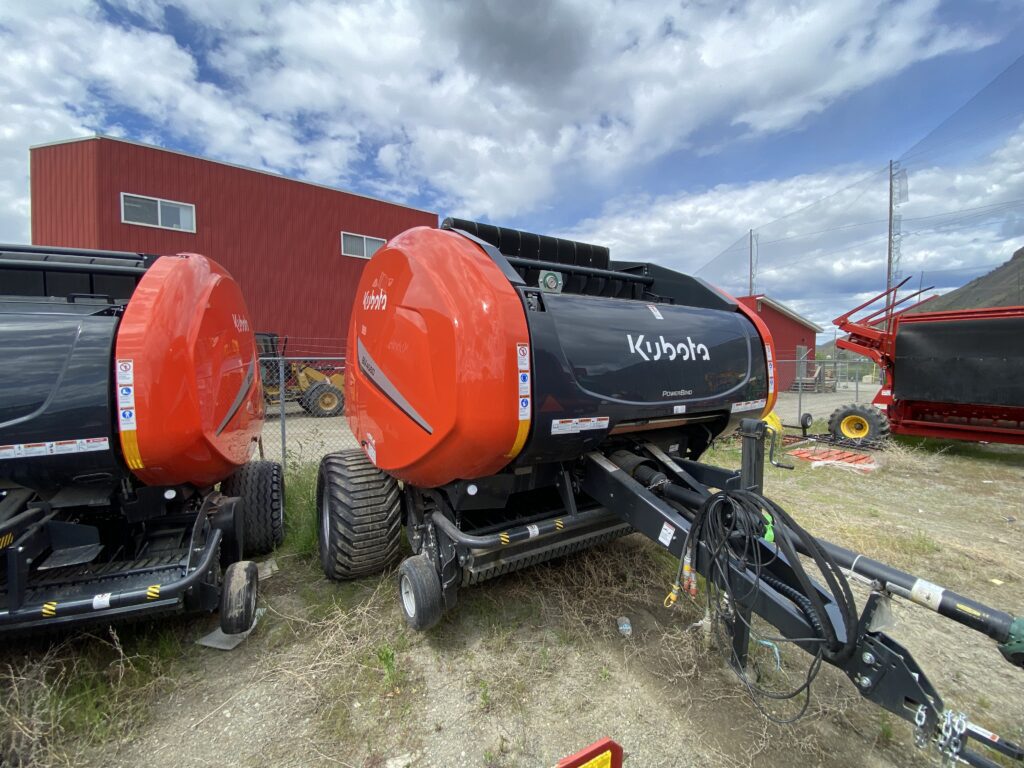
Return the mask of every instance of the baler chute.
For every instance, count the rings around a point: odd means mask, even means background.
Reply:
[[[729,639],[731,663],[741,672],[746,667],[752,615],[757,613],[813,658],[804,692],[823,661],[848,674],[863,696],[914,724],[919,745],[934,743],[945,757],[987,767],[995,763],[969,746],[972,738],[1019,762],[1024,751],[948,710],[910,653],[881,631],[892,596],[904,597],[992,638],[1010,663],[1024,667],[1024,621],[804,532],[790,515],[762,495],[766,424],[775,396],[772,339],[756,315],[702,281],[653,264],[611,261],[606,248],[449,218],[440,230],[412,229],[380,248],[364,270],[350,327],[346,395],[349,424],[362,449],[324,457],[317,483],[321,559],[328,577],[342,579],[378,572],[397,557],[403,524],[413,553],[399,567],[400,602],[408,625],[427,630],[455,605],[460,588],[636,531],[661,544],[680,564],[667,605],[703,577],[710,619]],[[734,472],[699,461],[712,439],[736,432],[743,438],[742,470]],[[867,604],[859,613],[847,577],[852,575],[872,584]]]
[[[0,246],[0,346],[5,354],[0,371],[0,632],[53,627],[186,610],[221,610],[222,629],[239,633],[251,624],[257,588],[255,566],[241,558],[273,547],[281,538],[283,491],[280,466],[269,462],[249,462],[259,438],[264,415],[257,360],[249,316],[238,285],[217,263],[195,254],[158,257],[135,254],[34,247]]]

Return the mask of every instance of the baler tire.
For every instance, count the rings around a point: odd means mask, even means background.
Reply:
[[[285,490],[281,464],[269,461],[253,461],[244,465],[221,483],[221,491],[225,496],[239,496],[244,522],[243,550],[246,557],[268,554],[283,542],[285,529],[284,522]]]
[[[399,603],[407,625],[412,629],[418,631],[425,631],[436,625],[442,616],[444,609],[444,599],[439,576],[436,570],[426,554],[422,553],[405,559],[399,567]]]
[[[870,440],[881,440],[890,436],[890,427],[887,417],[879,410],[872,406],[853,404],[838,407],[830,416],[828,422],[828,431],[835,439]]]
[[[324,456],[320,463],[317,484],[318,535],[321,564],[326,576],[333,580],[348,580],[380,573],[398,557],[401,535],[401,496],[397,481],[373,465],[361,450],[355,449]]]
[[[340,390],[327,382],[318,382],[310,387],[302,396],[300,403],[304,409],[314,417],[320,418],[337,416],[344,411],[344,396]]]
[[[253,624],[258,593],[258,567],[253,561],[239,561],[229,566],[225,572],[221,592],[219,615],[220,628],[223,633],[228,635],[239,634],[250,629]]]

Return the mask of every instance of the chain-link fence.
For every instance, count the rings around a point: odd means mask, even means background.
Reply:
[[[266,458],[280,461],[287,467],[318,462],[323,455],[358,446],[344,417],[344,357],[307,358],[289,357],[261,357],[260,365],[267,415],[262,434],[263,450]]]
[[[870,360],[860,358],[849,360],[819,360],[809,359],[776,361],[775,374],[779,395],[775,410],[785,425],[799,426],[801,413],[810,413],[815,420],[826,420],[836,408],[853,403],[871,403],[881,386],[881,369]]]

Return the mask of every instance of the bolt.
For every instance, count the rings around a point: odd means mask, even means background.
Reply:
[[[865,665],[870,666],[874,666],[876,662],[876,658],[871,652],[865,651],[862,655],[862,660]]]
[[[872,685],[872,681],[869,677],[865,676],[861,676],[857,681],[859,686],[863,689],[867,689]]]

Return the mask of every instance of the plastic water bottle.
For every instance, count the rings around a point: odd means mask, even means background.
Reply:
[[[629,617],[622,616],[617,619],[618,630],[623,637],[630,637],[632,633],[632,627]]]

